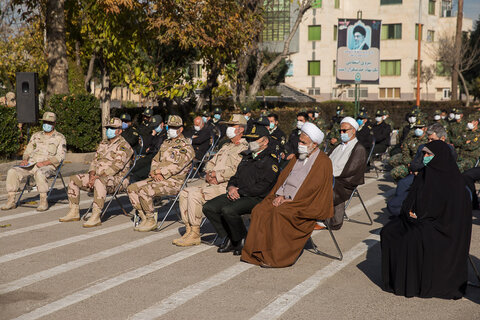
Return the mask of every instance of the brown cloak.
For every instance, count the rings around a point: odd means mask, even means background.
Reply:
[[[333,216],[333,171],[331,162],[326,154],[320,151],[311,169],[296,195],[293,201],[285,202],[277,208],[272,205],[276,192],[286,179],[296,163],[297,159],[293,158],[281,173],[275,185],[267,197],[252,210],[250,226],[242,253],[241,259],[246,262],[259,265],[264,265],[272,267],[286,267],[294,264],[312,233],[317,220],[324,220]]]
[[[366,168],[366,164],[367,154],[366,150],[361,143],[357,142],[353,149],[347,162],[339,177],[335,177],[334,196],[334,204],[335,206],[348,200],[350,197],[354,189],[359,185],[364,184],[364,175]]]

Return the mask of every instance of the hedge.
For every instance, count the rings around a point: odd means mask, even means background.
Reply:
[[[16,110],[17,109],[0,105],[0,155],[3,157],[7,156],[8,157],[18,152],[19,146],[20,131],[18,130],[16,116]]]

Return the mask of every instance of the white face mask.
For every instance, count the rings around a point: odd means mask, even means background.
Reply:
[[[201,127],[199,126],[194,126],[194,130],[196,131],[200,131],[201,129]]]
[[[383,118],[382,119],[384,120],[388,117],[385,115],[381,117]]]
[[[175,129],[168,129],[167,133],[167,137],[170,139],[172,139],[178,137],[178,131]]]
[[[415,123],[416,119],[416,117],[409,117],[408,119],[409,123]]]
[[[249,142],[249,147],[250,151],[252,151],[254,153],[258,152],[260,148],[260,144],[256,141],[251,141],[253,142]]]
[[[303,127],[304,123],[305,122],[299,121],[297,121],[297,125],[296,126],[298,130],[299,128],[299,130]]]
[[[441,118],[442,119],[444,120],[446,117],[447,116],[442,115]]]
[[[378,122],[382,121],[383,119],[383,117],[375,117],[375,121]]]
[[[314,117],[317,118],[319,117],[319,113],[315,112],[317,113],[314,113]]]
[[[236,132],[236,128],[234,127],[228,127],[226,131],[226,135],[229,139],[233,139],[236,135],[235,130]]]
[[[439,119],[440,121],[441,117],[440,115],[435,115],[434,118],[434,120],[438,121]]]
[[[455,114],[455,118],[456,120],[460,120],[461,119],[461,115],[459,114]]]
[[[469,122],[468,124],[467,122],[467,127],[469,130],[473,130],[474,128],[474,124]]]
[[[449,115],[449,119],[453,120],[455,118],[455,114],[454,113],[450,113]]]

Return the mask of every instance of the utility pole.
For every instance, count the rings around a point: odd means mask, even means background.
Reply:
[[[416,99],[416,107],[419,108],[420,106],[420,86],[421,66],[421,51],[422,31],[421,14],[422,4],[422,0],[419,0],[419,8],[418,29],[418,42],[417,63],[417,78]]]

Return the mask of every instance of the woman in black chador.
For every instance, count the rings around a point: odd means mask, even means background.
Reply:
[[[427,144],[423,150],[425,167],[416,176],[409,193],[403,204],[400,216],[389,222],[381,231],[382,269],[382,275],[385,289],[398,295],[409,297],[415,296],[427,298],[432,297],[451,299],[459,299],[464,295],[467,283],[468,268],[467,264],[472,226],[472,212],[470,198],[463,179],[447,144],[441,141],[434,141]]]

